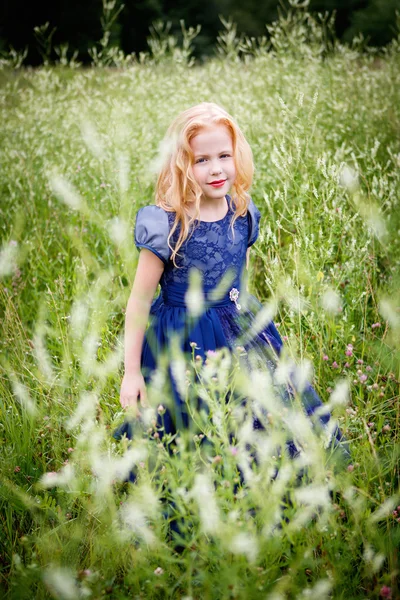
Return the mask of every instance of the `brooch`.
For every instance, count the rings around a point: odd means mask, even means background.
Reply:
[[[241,306],[237,301],[239,297],[240,292],[239,291],[237,288],[232,288],[229,293],[229,297],[232,302],[234,302],[237,309],[238,310],[242,309],[241,308]]]

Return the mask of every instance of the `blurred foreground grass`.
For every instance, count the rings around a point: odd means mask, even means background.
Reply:
[[[1,468],[1,570],[3,595],[10,598],[99,598],[106,593],[112,598],[361,598],[398,597],[398,546],[400,541],[399,444],[400,316],[399,310],[400,220],[400,64],[398,40],[382,53],[337,45],[328,55],[295,39],[272,52],[260,50],[241,60],[233,53],[196,68],[167,59],[118,69],[74,70],[60,67],[0,72],[1,156],[0,352]],[[265,437],[250,432],[240,408],[223,401],[232,389],[257,403],[271,394],[264,373],[256,373],[254,381],[243,379],[235,359],[220,354],[203,366],[198,385],[191,378],[200,369],[195,360],[187,368],[188,390],[200,391],[210,405],[210,415],[192,414],[196,428],[161,444],[151,409],[145,416],[133,447],[114,443],[110,432],[124,419],[119,407],[119,389],[122,373],[124,311],[138,260],[131,233],[137,208],[152,202],[158,146],[172,118],[183,109],[205,99],[219,103],[237,118],[253,149],[256,167],[252,196],[262,213],[261,235],[253,250],[249,285],[262,301],[276,301],[276,320],[290,355],[307,371],[313,365],[316,389],[332,410],[351,446],[352,462],[344,471],[334,467],[299,411],[287,412],[271,398],[264,403],[271,416]],[[150,392],[153,410],[169,402],[162,369]],[[302,460],[293,461],[275,451],[291,434],[303,448]],[[172,541],[168,521],[178,517],[177,538]],[[136,485],[122,483],[132,467],[138,476]],[[259,460],[252,463],[248,443]],[[205,447],[201,440],[205,434],[211,443]],[[238,466],[246,477],[242,486]],[[307,477],[298,479],[306,466]]]

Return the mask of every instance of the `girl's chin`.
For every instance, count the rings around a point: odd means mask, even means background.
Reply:
[[[224,198],[229,191],[231,186],[227,184],[224,185],[220,187],[219,187],[212,188],[214,187],[212,187],[207,189],[203,191],[203,196],[208,197],[212,199]]]

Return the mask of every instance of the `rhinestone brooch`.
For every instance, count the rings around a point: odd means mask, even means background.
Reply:
[[[240,292],[239,291],[237,288],[232,288],[229,293],[229,297],[232,302],[234,302],[237,309],[238,310],[242,309],[241,308],[241,306],[237,301],[239,297]]]

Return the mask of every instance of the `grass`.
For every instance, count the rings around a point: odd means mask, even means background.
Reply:
[[[399,383],[400,377],[399,284],[400,98],[398,41],[382,52],[334,44],[328,53],[319,38],[303,40],[295,26],[284,44],[277,40],[273,49],[239,57],[239,49],[192,68],[167,56],[121,68],[73,69],[59,66],[2,71],[0,93],[1,128],[0,297],[2,336],[0,343],[1,477],[1,586],[6,598],[187,598],[360,598],[399,597]],[[201,394],[211,408],[208,416],[193,410],[193,427],[175,440],[160,440],[151,409],[144,417],[132,447],[114,442],[111,432],[123,419],[118,397],[122,373],[124,311],[138,260],[131,233],[137,208],[153,202],[154,164],[160,140],[175,114],[200,100],[215,100],[235,116],[253,148],[256,170],[252,196],[262,213],[260,238],[252,251],[249,285],[262,302],[277,302],[275,320],[286,343],[287,357],[295,356],[302,370],[312,363],[316,390],[330,406],[351,447],[351,465],[339,467],[326,453],[297,406],[287,409],[275,402],[262,370],[249,382],[239,367],[239,354],[214,356],[202,367],[194,359],[187,364],[188,400]],[[235,400],[221,402],[229,390],[235,398],[249,397],[269,410],[268,435],[258,437],[245,427],[246,420]],[[152,407],[169,403],[162,370],[149,391]],[[304,449],[303,462],[276,453],[293,436]],[[135,486],[122,481],[132,467],[138,477]]]

